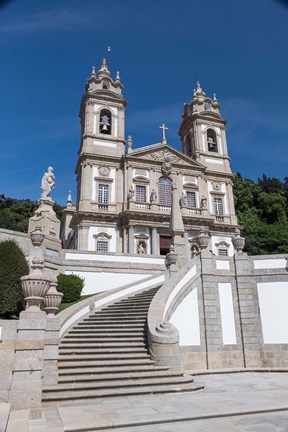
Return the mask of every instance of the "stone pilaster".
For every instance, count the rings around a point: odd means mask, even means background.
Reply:
[[[58,363],[59,339],[60,323],[58,319],[53,315],[48,315],[47,318],[45,336],[45,342],[43,356],[43,384],[50,385],[57,384],[58,380]]]
[[[158,245],[158,237],[157,228],[153,227],[151,231],[152,249],[151,248],[152,255],[157,255],[159,254]]]
[[[130,225],[128,231],[128,251],[130,254],[134,254],[134,226]]]
[[[78,227],[78,243],[77,248],[80,250],[88,250],[88,242],[89,230],[89,226],[82,225]]]
[[[256,284],[251,275],[251,267],[250,269],[251,262],[246,254],[240,253],[235,255],[235,263],[238,295],[240,319],[240,323],[242,331],[242,340],[245,363],[245,367],[261,367],[261,361],[259,337],[260,337],[261,331],[257,309],[258,302],[257,297],[257,289]]]
[[[15,351],[11,389],[9,400],[13,409],[37,409],[41,408],[42,392],[42,379],[44,346],[46,325],[46,313],[41,311],[35,312],[29,312],[28,310],[21,313],[18,325],[17,337]]]
[[[201,252],[202,278],[202,295],[205,333],[206,359],[207,369],[219,368],[218,358],[214,355],[219,352],[219,350],[222,345],[222,335],[221,320],[219,300],[218,289],[213,270],[213,264],[212,262],[213,258],[211,253],[204,249]]]

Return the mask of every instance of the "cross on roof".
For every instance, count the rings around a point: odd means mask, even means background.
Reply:
[[[168,126],[167,128],[164,123],[160,126],[159,127],[161,130],[162,128],[162,141],[160,142],[164,143],[162,142],[166,143],[167,141],[166,142],[165,130],[168,130]]]

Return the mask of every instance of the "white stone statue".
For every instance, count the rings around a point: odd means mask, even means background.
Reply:
[[[50,197],[50,194],[53,189],[54,189],[55,183],[55,176],[53,172],[53,168],[52,167],[48,167],[48,170],[44,174],[41,181],[41,191],[42,189],[41,199],[44,199]]]
[[[150,196],[150,203],[152,203],[156,202],[157,198],[157,194],[155,190],[153,188]]]
[[[185,192],[183,191],[180,198],[180,207],[186,207],[187,205],[187,198]]]
[[[137,249],[137,253],[142,255],[143,254],[147,253],[146,252],[144,247],[142,243],[139,243]]]

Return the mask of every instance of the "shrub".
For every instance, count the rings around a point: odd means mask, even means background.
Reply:
[[[62,301],[62,303],[68,303],[73,302],[79,300],[84,286],[84,283],[85,279],[77,275],[72,274],[68,275],[64,274],[59,274],[57,278],[58,283],[57,290],[63,293],[64,295]]]
[[[4,318],[9,318],[14,315],[18,316],[21,311],[25,309],[25,302],[21,287],[21,277],[29,273],[29,267],[23,252],[14,240],[6,240],[1,242],[0,243],[0,316]]]

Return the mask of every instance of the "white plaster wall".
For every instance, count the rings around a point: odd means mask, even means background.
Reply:
[[[147,169],[146,171],[144,167],[143,170],[144,171],[147,173],[144,175],[140,175],[143,177],[147,177],[145,178],[149,179],[149,172]],[[136,169],[143,169],[141,168],[134,168],[132,172],[133,179],[135,176],[136,178]]]
[[[254,265],[254,269],[264,269],[283,268],[283,269],[287,268],[287,261],[284,257],[283,259],[273,259],[255,260],[253,261]]]
[[[184,346],[201,345],[200,334],[199,314],[198,299],[198,291],[196,286],[193,291],[188,294],[175,311],[172,316],[170,322],[178,329],[179,333],[179,345]]]
[[[80,260],[87,261],[85,260],[96,261],[101,261],[117,263],[117,262],[126,263],[152,264],[159,265],[164,265],[165,261],[165,258],[155,258],[144,256],[127,256],[103,254],[92,254],[72,253],[68,252],[65,254],[65,258],[72,261],[75,260]],[[102,228],[103,231],[103,227]]]
[[[109,241],[109,252],[116,252],[116,229],[111,227],[99,226],[97,227],[91,227],[89,228],[88,241],[88,250],[91,251],[95,251],[96,247],[94,235],[95,235],[102,232],[107,233],[111,238]],[[86,259],[88,258],[86,255]]]
[[[112,142],[113,143],[106,141],[99,140],[95,140],[93,141],[94,145],[106,147],[112,148],[116,148],[117,146],[117,144]]]
[[[268,282],[264,283],[258,283],[257,288],[258,294],[263,337],[264,343],[269,344],[281,344],[288,343],[288,282]]]
[[[195,179],[195,181],[193,182],[191,182],[190,178],[189,180],[189,176],[184,176],[182,178],[183,185],[187,183],[194,183],[193,184],[197,185],[199,184],[198,177],[192,176],[190,176],[190,177],[194,177]]]
[[[65,274],[76,274],[80,276],[85,278],[85,285],[83,290],[82,295],[94,294],[99,292],[106,291],[126,285],[132,283],[140,281],[153,275],[143,274],[119,273],[95,272],[87,271],[65,271]]]
[[[234,254],[234,248],[231,239],[231,237],[221,236],[212,236],[211,238],[212,248],[212,252],[216,255],[218,255],[218,249],[216,245],[214,245],[218,243],[224,241],[230,245],[228,248],[228,256],[233,256]]]
[[[218,283],[219,299],[222,331],[223,345],[230,345],[237,344],[236,337],[235,319],[234,312],[232,292],[231,283]]]
[[[230,262],[228,261],[220,260],[216,260],[216,269],[219,270],[230,270]]]
[[[170,294],[165,305],[163,315],[163,321],[165,321],[166,314],[169,308],[173,301],[181,290],[189,280],[193,278],[196,274],[197,271],[196,266],[193,266],[186,274],[178,283]]]
[[[209,163],[220,164],[218,165],[223,165],[223,161],[218,159],[206,158],[205,157],[205,161]]]

